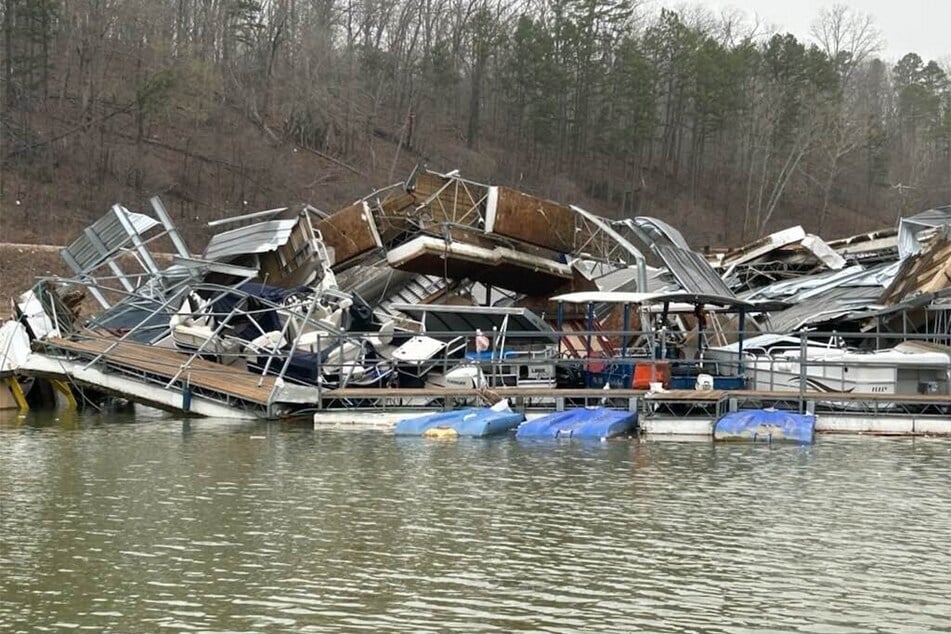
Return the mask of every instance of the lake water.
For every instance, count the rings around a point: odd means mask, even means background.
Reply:
[[[221,632],[512,632],[951,632],[951,440],[821,437],[813,447],[642,441],[522,443],[512,439],[439,441],[396,438],[376,431],[315,431],[305,426],[176,419],[145,411],[135,414],[0,416],[0,631]]]

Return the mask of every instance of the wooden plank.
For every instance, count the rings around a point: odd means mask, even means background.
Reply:
[[[366,203],[360,201],[338,211],[327,218],[321,220],[314,224],[315,230],[319,231],[325,244],[333,249],[334,253],[333,271],[346,269],[357,257],[382,246],[373,215]]]
[[[493,212],[490,207],[486,222],[486,231],[563,253],[573,252],[577,244],[577,216],[569,207],[550,201],[542,199],[505,187],[497,187],[498,192]]]

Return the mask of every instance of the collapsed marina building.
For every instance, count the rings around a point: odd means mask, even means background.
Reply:
[[[376,191],[330,214],[309,206],[274,209],[208,223],[216,231],[200,253],[191,252],[158,197],[150,200],[151,214],[133,212],[117,204],[61,252],[74,276],[44,279],[17,300],[17,317],[1,329],[5,404],[24,406],[32,384],[49,381],[87,402],[105,394],[171,410],[211,416],[277,418],[338,407],[422,406],[507,393],[555,402],[574,391],[608,388],[628,394],[713,390],[809,392],[820,390],[840,395],[822,403],[842,406],[848,393],[948,397],[951,362],[951,277],[949,273],[951,207],[904,218],[898,228],[828,242],[795,226],[738,248],[705,255],[692,249],[677,229],[656,218],[607,219],[575,206],[549,201],[503,186],[473,182],[456,172],[440,173],[419,168],[401,182]],[[75,289],[84,289],[99,307],[90,318],[75,311]],[[942,408],[940,398],[920,402]]]

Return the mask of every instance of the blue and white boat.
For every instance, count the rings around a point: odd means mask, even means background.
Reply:
[[[604,439],[631,433],[636,428],[636,412],[632,412],[601,407],[580,407],[550,414],[521,424],[516,432],[516,438],[577,438]]]
[[[511,410],[505,400],[491,407],[477,408],[468,408],[446,412],[442,412],[400,420],[395,426],[395,435],[442,437],[468,436],[481,437],[502,434],[510,431],[525,419],[523,414]]]
[[[714,440],[745,440],[766,442],[791,441],[810,445],[814,439],[816,416],[767,408],[763,409],[743,410],[726,414],[717,421],[714,428]]]

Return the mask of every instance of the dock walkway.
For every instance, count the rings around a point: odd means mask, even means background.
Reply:
[[[87,362],[95,362],[120,373],[145,378],[149,383],[167,386],[170,382],[176,391],[188,388],[215,400],[258,408],[266,408],[270,403],[275,386],[275,377],[256,375],[238,367],[232,367],[208,361],[170,349],[107,337],[93,336],[80,340],[69,340],[61,338],[49,338],[44,343],[47,349],[52,349]]]
[[[64,378],[99,390],[169,410],[219,416],[254,418],[275,418],[304,411],[354,411],[377,412],[401,408],[454,407],[463,400],[507,398],[516,409],[539,411],[561,410],[568,406],[604,404],[639,412],[641,421],[687,419],[713,421],[732,410],[767,407],[797,411],[822,412],[850,422],[853,427],[867,426],[870,418],[922,421],[950,420],[951,400],[948,395],[842,393],[738,390],[676,390],[657,392],[630,389],[542,388],[536,386],[488,388],[348,388],[331,389],[279,383],[275,377],[250,373],[240,366],[222,365],[171,349],[127,341],[99,331],[85,333],[81,339],[52,338],[41,344],[49,354],[35,355],[25,373],[59,379]]]

